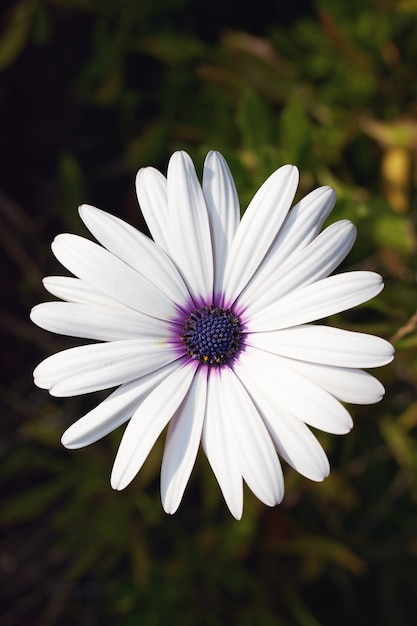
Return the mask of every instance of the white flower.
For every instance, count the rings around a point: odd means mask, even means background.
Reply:
[[[298,169],[289,165],[280,168],[261,186],[240,221],[237,193],[228,166],[221,155],[211,151],[205,159],[202,188],[189,155],[178,151],[170,159],[167,178],[151,167],[139,170],[136,194],[154,241],[119,219],[91,206],[80,206],[80,216],[101,246],[77,235],[60,234],[51,245],[56,258],[76,277],[49,277],[43,281],[47,290],[65,302],[46,302],[35,307],[30,316],[37,325],[54,332],[100,342],[67,349],[44,360],[34,371],[35,383],[55,396],[77,395],[119,386],[109,397],[66,430],[61,441],[69,449],[89,445],[128,421],[111,474],[112,487],[121,490],[133,480],[163,429],[168,425],[161,471],[161,493],[164,509],[170,514],[178,509],[201,443],[232,514],[239,519],[243,508],[243,479],[259,499],[271,507],[283,500],[284,482],[278,455],[304,476],[319,482],[329,474],[328,458],[308,426],[340,435],[349,431],[353,422],[342,402],[366,404],[380,401],[385,390],[379,381],[359,368],[377,367],[392,361],[393,349],[385,339],[310,323],[363,303],[383,290],[381,276],[364,270],[329,276],[350,251],[355,239],[355,227],[344,219],[319,232],[334,204],[335,192],[327,186],[315,190],[290,209],[298,184]]]

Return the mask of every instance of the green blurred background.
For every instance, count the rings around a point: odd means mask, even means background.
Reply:
[[[414,624],[417,607],[417,424],[416,161],[417,137],[417,2],[413,0],[310,0],[238,2],[182,0],[3,0],[0,16],[0,192],[2,376],[1,447],[0,625],[5,626],[130,626],[243,624],[256,626],[407,626]],[[291,162],[301,168],[300,196],[320,185],[331,184],[339,196],[331,221],[349,217],[358,227],[358,240],[343,269],[374,269],[384,276],[387,288],[375,301],[330,320],[341,327],[372,332],[394,341],[397,351],[395,363],[377,372],[387,389],[386,398],[376,406],[351,408],[356,428],[346,437],[319,435],[332,461],[332,474],[323,484],[312,483],[285,466],[286,496],[281,506],[269,510],[247,492],[243,520],[237,523],[229,513],[205,458],[201,453],[179,512],[171,518],[162,511],[159,494],[159,472],[163,442],[158,443],[133,485],[119,494],[109,487],[109,476],[121,431],[81,451],[64,451],[59,439],[66,427],[98,402],[101,396],[55,400],[33,386],[31,370],[43,357],[77,342],[38,330],[27,319],[31,306],[48,298],[41,285],[42,276],[62,272],[48,245],[58,231],[87,234],[76,213],[77,204],[88,201],[144,229],[133,188],[136,169],[151,164],[165,171],[169,156],[176,148],[189,150],[200,173],[207,150],[219,149],[230,163],[244,208],[261,182],[282,163]]]

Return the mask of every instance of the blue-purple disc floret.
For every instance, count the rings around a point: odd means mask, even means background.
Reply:
[[[208,306],[204,305],[194,308],[186,317],[179,335],[187,355],[205,365],[219,367],[227,363],[237,355],[241,348],[243,331],[241,319],[231,308],[224,308],[212,304]]]

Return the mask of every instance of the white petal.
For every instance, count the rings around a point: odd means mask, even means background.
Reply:
[[[329,466],[327,458],[321,446],[304,422],[281,405],[276,398],[280,396],[281,387],[277,384],[275,389],[267,387],[267,381],[262,381],[261,377],[249,377],[247,388],[266,425],[278,452],[289,464],[301,474],[312,480],[321,481],[329,474]],[[248,372],[243,372],[246,377]],[[309,408],[306,407],[306,414]]]
[[[196,373],[192,384],[186,396],[170,421],[166,440],[161,471],[161,496],[164,510],[171,514],[177,510],[182,498],[195,462],[201,438],[206,405],[207,381],[207,367],[200,367]]]
[[[106,249],[142,275],[179,306],[188,304],[190,297],[183,280],[174,264],[164,251],[149,238],[128,224],[112,215],[91,206],[84,205],[79,208],[80,215],[87,227],[94,236]]]
[[[251,316],[246,312],[248,316],[247,324],[249,332],[258,332],[274,330],[295,326],[321,319],[333,314],[349,309],[374,297],[383,289],[383,282],[381,276],[373,272],[363,271],[354,271],[328,277],[290,293],[275,303]]]
[[[383,398],[385,391],[383,385],[374,377],[360,369],[337,367],[306,362],[282,357],[283,365],[292,371],[298,373],[324,389],[343,402],[348,402],[354,404],[372,404],[378,402]]]
[[[151,317],[131,309],[117,309],[95,304],[85,304],[61,302],[48,302],[35,306],[32,310],[30,316],[32,321],[40,327],[53,332],[69,336],[105,341],[119,340],[146,336],[165,340],[169,338],[172,332],[168,323],[156,318]]]
[[[352,420],[347,410],[331,395],[305,378],[285,367],[280,357],[247,346],[233,366],[235,372],[254,398],[253,391],[254,385],[264,393],[267,399],[279,409],[281,407],[306,423],[323,431],[335,434],[345,434],[352,428]]]
[[[235,185],[228,166],[222,155],[214,151],[210,151],[207,156],[204,165],[202,186],[208,212],[212,240],[214,269],[214,293],[219,294],[222,286],[223,276],[229,249],[239,224],[240,217],[239,202]]]
[[[209,371],[206,412],[202,437],[202,443],[209,462],[218,482],[226,502],[233,516],[237,519],[241,518],[243,510],[243,487],[242,476],[239,464],[239,450],[236,439],[236,435],[230,421],[228,412],[225,408],[224,401],[225,388],[223,384],[223,368],[216,371]]]
[[[234,432],[234,436],[238,444],[241,471],[244,479],[249,487],[260,500],[269,506],[273,506],[281,502],[284,494],[284,483],[281,466],[269,434],[249,395],[233,371],[229,368],[223,368],[222,373],[222,383],[225,387],[223,396],[225,407],[225,414],[230,421]]]
[[[247,343],[263,350],[294,359],[342,367],[361,368],[369,368],[382,366],[392,361],[394,353],[393,347],[385,340],[372,335],[319,325],[304,325],[275,331],[249,334],[246,339]]]
[[[125,305],[139,311],[163,319],[168,319],[175,316],[175,307],[165,294],[158,289],[149,281],[125,263],[100,246],[86,239],[75,235],[64,234],[57,236],[52,245],[53,251],[58,260],[71,272],[95,288]]]
[[[280,407],[279,411],[272,413],[265,414],[265,418],[268,428],[277,450],[284,460],[300,474],[311,480],[320,482],[326,478],[330,472],[330,468],[328,459],[321,445],[305,423]]]
[[[276,271],[269,275],[265,275],[265,281],[256,281],[257,289],[255,294],[252,289],[248,289],[244,295],[238,299],[239,304],[245,308],[248,315],[264,309],[289,293],[301,287],[315,282],[328,276],[342,261],[350,251],[356,238],[356,227],[347,220],[342,220],[331,225],[321,233],[311,243],[298,253],[290,256]]]
[[[248,390],[263,419],[278,452],[296,471],[312,480],[321,481],[329,474],[329,464],[326,456],[320,444],[303,421],[291,413],[276,402],[274,393],[266,392],[265,386],[262,381],[251,378]]]
[[[268,178],[255,195],[244,214],[238,228],[231,247],[225,271],[223,290],[226,304],[232,303],[243,289],[261,263],[284,220],[292,203],[297,187],[299,177],[297,168],[289,164],[280,168]]]
[[[168,167],[167,179],[168,183],[168,202],[170,217],[170,223],[171,251],[172,257],[185,280],[189,290],[196,303],[200,301],[211,302],[213,289],[213,261],[210,231],[207,209],[202,191],[191,158],[184,152],[175,152],[171,158]]]
[[[43,279],[43,283],[46,290],[53,295],[63,300],[76,303],[105,305],[104,306],[125,310],[130,310],[122,304],[95,289],[83,281],[77,278],[62,276],[51,276]]]
[[[126,340],[81,346],[62,351],[47,358],[37,366],[34,372],[35,384],[42,388],[48,389],[53,396],[64,396],[77,395],[109,388],[127,382],[151,372],[176,359],[177,355],[175,349],[168,344],[163,345],[154,339],[143,338],[134,340]]]
[[[192,361],[181,364],[148,395],[133,416],[127,426],[119,447],[114,464],[111,477],[111,484],[114,489],[122,490],[129,484],[140,470],[151,449],[159,436],[183,400],[192,384],[197,364]]]
[[[154,240],[165,252],[170,253],[170,231],[169,226],[170,222],[168,210],[167,181],[165,177],[157,170],[151,167],[147,167],[139,170],[136,177],[136,190],[138,199],[142,213],[152,236]]]
[[[246,289],[253,295],[258,293],[264,282],[270,275],[275,274],[286,260],[305,248],[319,233],[325,220],[330,213],[334,205],[336,197],[334,190],[327,186],[318,188],[300,200],[290,211],[264,259],[244,291],[245,302],[251,296],[246,297]]]
[[[322,447],[305,423],[280,406],[273,402],[272,398],[264,393],[264,390],[253,382],[251,392],[255,403],[263,418],[278,452],[282,458],[298,472],[311,480],[320,481],[328,476],[330,469],[327,457]]]
[[[147,375],[123,385],[118,388],[96,407],[78,420],[65,431],[61,439],[62,443],[66,448],[75,449],[90,445],[108,434],[130,419],[146,396],[155,389],[157,385],[177,368],[178,364],[173,362]]]

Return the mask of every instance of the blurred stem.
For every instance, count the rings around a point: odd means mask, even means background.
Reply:
[[[392,337],[390,341],[394,344],[407,335],[413,332],[417,325],[417,310],[403,326],[399,328],[395,334]]]

